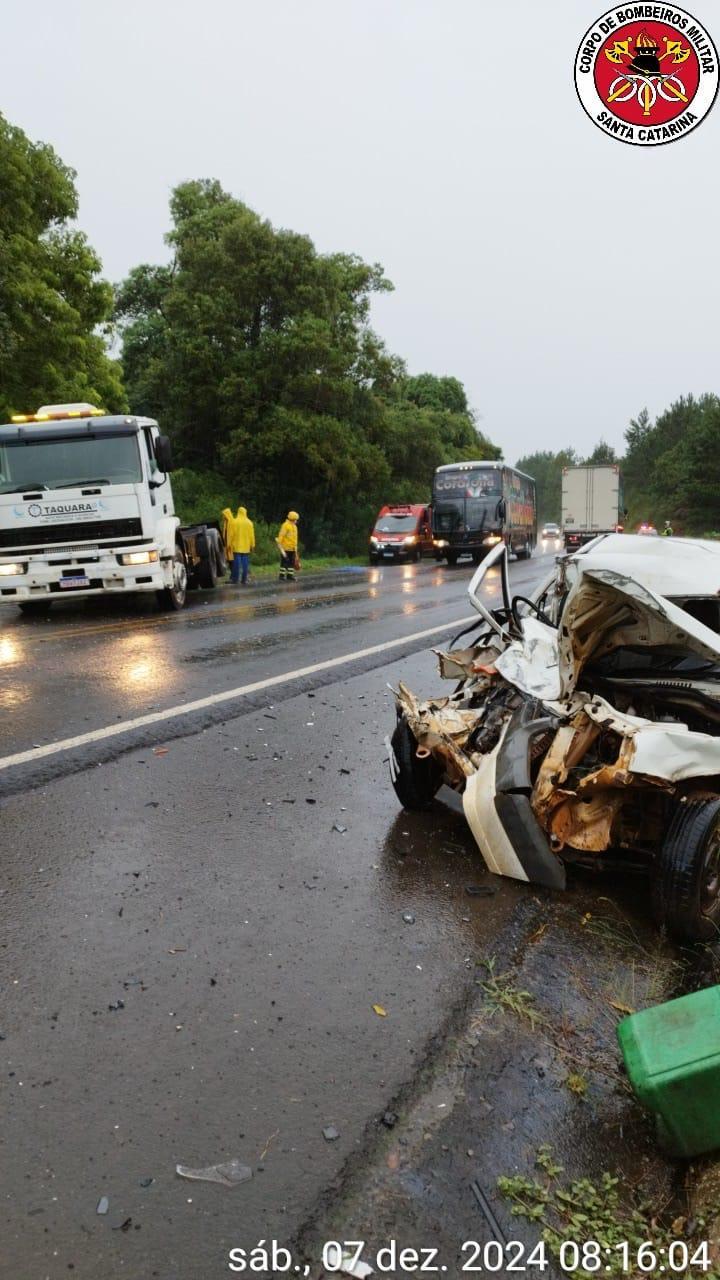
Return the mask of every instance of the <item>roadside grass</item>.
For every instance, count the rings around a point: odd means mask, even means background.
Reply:
[[[320,557],[302,557],[302,569],[296,574],[296,580],[301,581],[304,573],[319,572],[354,566],[367,566],[367,560],[364,556],[348,557],[322,556]],[[250,577],[255,580],[268,579],[278,576],[279,571],[279,557],[271,563],[256,564],[251,556]]]
[[[632,925],[619,911],[615,904],[608,901],[613,910],[613,915],[587,914],[582,921],[583,927],[606,952],[619,958],[612,982],[612,990],[608,990],[608,1002],[617,1013],[624,1014],[635,1012],[640,1005],[649,1005],[668,998],[669,990],[680,984],[687,966],[685,961],[668,955],[661,945],[651,949],[642,942]]]
[[[509,974],[495,974],[495,957],[490,957],[483,962],[488,975],[487,980],[480,983],[481,987],[485,994],[485,1005],[491,1016],[499,1011],[507,1011],[529,1022],[533,1031],[544,1021],[534,1003],[534,996],[529,992],[520,988]],[[471,1025],[471,1030],[478,1030],[483,1021],[482,1016]]]
[[[511,1206],[511,1213],[542,1228],[541,1239],[567,1272],[571,1261],[573,1275],[579,1280],[588,1280],[599,1273],[613,1277],[638,1277],[644,1274],[660,1274],[656,1269],[661,1259],[667,1260],[671,1242],[687,1240],[689,1258],[702,1243],[705,1220],[697,1217],[689,1224],[684,1217],[670,1221],[669,1213],[638,1198],[633,1189],[608,1171],[594,1182],[584,1178],[571,1181],[562,1179],[563,1166],[555,1161],[551,1146],[539,1147],[535,1157],[536,1177],[500,1176],[497,1182],[498,1189]],[[676,1274],[691,1275],[684,1265],[672,1269]],[[589,1249],[581,1244],[576,1258],[576,1242],[594,1242]],[[701,1268],[703,1274],[716,1276],[718,1271]]]

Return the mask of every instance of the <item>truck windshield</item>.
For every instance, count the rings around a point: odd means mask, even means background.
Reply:
[[[99,436],[65,437],[54,440],[37,440],[5,441],[0,447],[0,493],[18,492],[34,488],[51,490],[93,483],[118,484],[139,482],[142,478],[140,455],[136,435],[105,435]]]
[[[417,517],[411,514],[395,515],[385,515],[378,520],[375,528],[375,532],[383,533],[398,532],[406,532],[415,531],[417,524]]]

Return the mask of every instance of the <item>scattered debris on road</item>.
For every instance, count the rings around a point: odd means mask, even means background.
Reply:
[[[218,1183],[227,1187],[232,1187],[252,1178],[252,1169],[248,1166],[241,1163],[239,1159],[234,1158],[226,1162],[204,1168],[193,1168],[178,1164],[176,1168],[176,1174],[185,1179]]]
[[[330,1125],[323,1128],[322,1133],[326,1141],[331,1142],[336,1141],[341,1136],[338,1130],[334,1125]]]
[[[106,1196],[102,1196],[99,1200],[97,1205],[96,1212],[99,1215],[107,1215],[109,1208],[109,1198]]]

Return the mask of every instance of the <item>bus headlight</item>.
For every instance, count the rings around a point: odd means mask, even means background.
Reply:
[[[155,548],[149,550],[137,551],[128,553],[124,553],[118,556],[118,560],[122,565],[131,566],[144,565],[158,560],[158,552]]]
[[[15,576],[25,574],[27,570],[27,565],[23,563],[7,563],[3,564],[0,564],[0,576]]]

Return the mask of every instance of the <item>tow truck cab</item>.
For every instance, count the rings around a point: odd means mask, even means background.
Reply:
[[[418,561],[423,554],[434,554],[431,521],[431,510],[428,506],[417,504],[389,504],[380,509],[369,538],[369,560],[371,564],[386,561],[404,559]]]
[[[53,600],[70,595],[84,596],[155,591],[162,607],[182,608],[188,586],[214,586],[224,562],[218,532],[210,526],[181,526],[175,511],[169,475],[172,465],[170,442],[153,419],[127,415],[109,415],[89,404],[47,405],[34,414],[19,415],[0,427],[0,603],[16,603],[25,612],[47,612]]]

